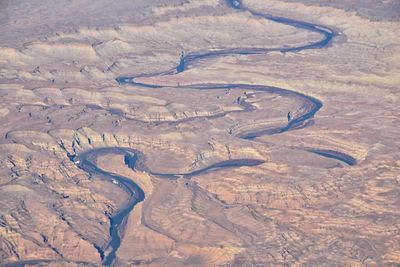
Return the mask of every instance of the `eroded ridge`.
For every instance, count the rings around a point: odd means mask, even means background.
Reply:
[[[171,147],[171,142],[153,142],[152,138],[104,133],[98,134],[88,126],[66,132],[50,130],[38,136],[29,144],[29,139],[24,131],[9,131],[5,137],[17,148],[24,151],[25,147],[17,147],[18,143],[33,145],[56,153],[67,153],[71,161],[60,164],[60,170],[66,173],[68,178],[81,185],[94,177],[107,183],[126,199],[111,207],[102,199],[92,205],[101,210],[105,210],[106,221],[95,218],[101,224],[110,226],[108,236],[105,232],[101,240],[97,240],[95,247],[104,265],[119,265],[117,251],[124,248],[121,243],[127,232],[128,216],[135,216],[132,220],[138,219],[138,227],[144,226],[151,230],[151,234],[138,236],[150,244],[154,236],[163,240],[159,246],[171,251],[174,246],[169,244],[186,238],[192,242],[200,242],[204,237],[197,237],[189,230],[185,229],[185,224],[192,224],[204,230],[208,245],[215,244],[216,255],[223,255],[228,249],[231,256],[238,253],[235,264],[245,264],[249,256],[256,262],[258,257],[268,251],[264,244],[273,244],[273,237],[296,248],[313,242],[312,237],[302,238],[288,224],[274,225],[268,219],[277,215],[273,212],[251,205],[251,200],[274,210],[285,210],[291,202],[295,207],[326,204],[330,201],[327,195],[339,195],[347,185],[343,177],[325,184],[315,184],[315,177],[302,188],[287,176],[288,171],[302,171],[302,164],[314,166],[303,158],[306,153],[323,158],[327,166],[333,168],[329,159],[333,159],[350,166],[357,164],[355,157],[331,149],[315,148],[303,146],[295,147],[289,151],[273,145],[268,147],[270,155],[258,153],[256,149],[245,147],[243,154],[234,155],[230,145],[213,140],[207,141],[207,148],[197,154],[184,148]],[[321,38],[310,43],[288,47],[260,48],[248,47],[208,49],[183,54],[175,66],[164,71],[147,72],[134,76],[123,76],[115,78],[119,85],[127,85],[105,90],[106,94],[121,93],[132,84],[135,89],[164,90],[190,90],[200,95],[213,92],[223,95],[236,94],[235,107],[200,114],[195,113],[165,118],[141,118],[125,112],[123,107],[118,105],[113,106],[110,99],[103,99],[93,92],[72,88],[62,88],[57,96],[58,103],[53,105],[35,100],[47,91],[19,92],[30,97],[38,104],[25,103],[18,106],[18,110],[28,110],[31,118],[30,109],[44,113],[59,112],[73,106],[82,106],[82,111],[67,120],[73,122],[75,117],[96,115],[95,122],[112,121],[112,125],[120,126],[122,118],[137,123],[151,131],[153,127],[183,127],[187,124],[201,125],[202,120],[218,121],[227,118],[227,124],[235,123],[236,116],[245,116],[257,115],[259,120],[249,127],[241,125],[224,130],[225,136],[252,146],[266,143],[259,138],[267,136],[271,138],[283,133],[296,135],[292,130],[300,130],[313,124],[313,118],[323,105],[321,100],[292,89],[286,89],[273,86],[238,83],[199,83],[198,81],[175,85],[151,82],[152,78],[162,78],[177,77],[209,60],[235,55],[255,55],[275,52],[290,53],[311,49],[318,49],[328,47],[337,33],[333,30],[323,26],[262,13],[248,7],[242,2],[234,0],[226,2],[230,7],[259,19],[271,21],[318,34]],[[268,126],[256,99],[262,98],[269,99],[283,99],[294,102],[298,107],[295,113],[281,114],[276,116],[284,119]],[[189,167],[173,171],[163,171],[151,164],[147,165],[149,158],[159,158],[157,152],[150,155],[141,151],[144,146],[161,148],[177,153],[172,156],[167,155],[168,165],[184,159],[185,153],[190,153],[194,160]],[[255,178],[276,186],[276,190],[269,191],[268,186],[253,184],[229,178],[241,169],[244,173],[236,174]],[[130,172],[120,174],[119,170],[103,168],[104,162],[113,158],[123,159]],[[154,195],[147,193],[149,189],[135,183],[137,175],[149,175],[155,184]],[[293,157],[300,162],[296,170],[288,163],[276,163],[268,158],[293,153]],[[70,215],[57,204],[53,208],[67,226],[76,228]],[[181,107],[178,103],[170,103],[151,97],[142,97],[141,101],[158,105]],[[213,184],[208,192],[208,185],[213,179],[213,174],[227,177],[219,184]],[[43,240],[52,250],[55,255],[62,258],[62,253],[53,247],[47,236],[43,236]],[[51,262],[47,260],[20,261],[13,266]],[[89,103],[91,99],[78,99],[82,93],[94,95],[98,102]],[[284,250],[281,257],[299,257],[295,254],[304,252]],[[69,199],[72,193],[61,188],[60,199]],[[81,177],[73,172],[74,167],[80,168],[89,177]],[[286,229],[281,238],[275,236],[274,227]],[[43,145],[40,141],[50,137],[58,142]],[[283,184],[275,183],[273,178],[260,175],[264,172],[276,177]],[[242,255],[239,244],[249,249],[249,255]],[[167,134],[170,140],[185,140],[180,136]],[[46,177],[35,177],[35,183],[43,183]],[[87,242],[86,234],[78,231],[78,236]],[[178,211],[185,208],[188,216],[180,216]],[[220,199],[220,192],[227,192],[227,198]],[[97,43],[93,46],[108,48],[106,44]],[[128,261],[132,264],[148,263],[144,261]],[[13,165],[13,172],[19,175],[18,167]],[[347,213],[346,208],[339,209],[334,212]],[[178,221],[169,218],[170,213],[176,215]],[[156,213],[164,220],[153,218]],[[285,220],[285,215],[280,214],[279,220]],[[267,255],[273,261],[277,255]],[[52,119],[49,114],[46,118],[50,124]],[[31,165],[29,157],[24,164]],[[181,265],[189,262],[177,260]],[[91,246],[92,255],[97,253]],[[319,185],[324,193],[321,197]],[[90,257],[85,264],[94,260]],[[229,240],[225,244],[225,234]],[[54,186],[55,193],[60,189]],[[136,97],[131,95],[127,101]],[[102,101],[110,103],[99,105]],[[19,160],[10,162],[20,164]],[[191,207],[183,206],[189,202]],[[87,74],[87,68],[81,72]],[[205,249],[201,253],[210,253]],[[13,218],[7,220],[13,222]]]

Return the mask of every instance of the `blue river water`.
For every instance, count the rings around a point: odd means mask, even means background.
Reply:
[[[109,266],[115,263],[116,254],[121,242],[121,237],[124,231],[124,225],[129,214],[137,203],[144,200],[145,195],[142,189],[130,179],[99,169],[95,162],[96,157],[104,153],[112,153],[123,154],[125,163],[131,168],[145,171],[151,174],[165,178],[174,179],[184,176],[189,177],[224,168],[235,168],[245,166],[255,166],[263,163],[263,161],[248,159],[227,160],[190,173],[173,174],[155,173],[145,168],[140,162],[140,152],[127,148],[103,148],[93,150],[80,154],[75,160],[79,160],[79,167],[89,173],[117,183],[128,193],[129,197],[128,203],[115,214],[110,215],[110,242],[104,249],[99,249],[104,258],[103,265]],[[176,67],[172,69],[157,73],[149,73],[136,76],[125,76],[117,77],[116,81],[122,85],[127,84],[150,88],[166,88],[170,87],[160,84],[149,84],[134,81],[142,77],[153,77],[165,75],[173,75],[184,72],[191,65],[200,60],[231,55],[248,55],[263,54],[278,50],[283,53],[294,52],[310,49],[319,49],[329,46],[337,32],[323,26],[276,16],[255,11],[245,6],[240,0],[229,0],[226,4],[238,12],[248,12],[255,17],[261,18],[317,33],[321,35],[321,39],[305,45],[281,48],[236,48],[216,50],[191,52],[186,54],[182,54]],[[203,90],[213,90],[226,88],[233,89],[250,89],[256,91],[273,93],[285,96],[291,96],[302,99],[307,112],[288,121],[287,125],[283,127],[260,129],[240,134],[237,138],[252,139],[264,135],[278,134],[291,130],[298,129],[308,126],[307,122],[314,117],[323,104],[320,100],[292,90],[262,85],[242,84],[199,84],[184,86],[188,88]],[[339,154],[323,151],[309,151],[328,157],[338,157]],[[244,105],[244,111],[250,111],[251,107]],[[339,158],[347,160],[342,154]],[[105,251],[110,251],[106,256]]]

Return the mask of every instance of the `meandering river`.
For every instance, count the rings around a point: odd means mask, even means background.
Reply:
[[[124,155],[126,165],[164,178],[174,179],[184,176],[193,176],[223,168],[235,168],[245,166],[253,166],[263,163],[262,161],[250,159],[227,160],[190,173],[155,173],[145,167],[143,163],[139,164],[141,152],[128,148],[102,148],[91,150],[71,158],[82,170],[95,176],[112,182],[126,191],[129,197],[124,205],[114,214],[110,215],[110,241],[106,247],[98,249],[103,258],[103,264],[110,267],[115,261],[117,251],[120,245],[124,226],[128,216],[136,204],[144,200],[145,195],[142,189],[130,179],[101,169],[95,164],[98,156],[110,153]],[[198,60],[233,55],[265,54],[274,51],[279,51],[284,53],[300,51],[310,49],[319,49],[329,46],[337,32],[327,27],[310,23],[290,19],[259,12],[247,7],[241,2],[237,0],[231,0],[226,3],[238,12],[248,12],[255,17],[261,18],[317,33],[321,35],[321,39],[306,45],[280,48],[237,48],[192,52],[182,56],[176,67],[172,69],[156,73],[149,73],[131,77],[127,76],[117,77],[116,81],[121,85],[125,84],[153,88],[167,88],[173,86],[136,82],[143,77],[153,77],[165,75],[175,75],[184,71]],[[250,89],[254,91],[272,93],[288,97],[302,98],[304,108],[302,113],[289,120],[285,127],[259,129],[235,135],[239,138],[252,139],[264,135],[278,134],[288,131],[305,127],[322,106],[322,102],[315,98],[292,90],[262,85],[244,84],[194,84],[183,87],[194,89],[205,90],[215,90],[227,88],[232,89]],[[355,162],[342,153],[329,151],[311,150],[309,151],[324,156],[338,159],[351,164]],[[240,103],[244,107],[243,112],[248,112],[254,110],[250,104]]]

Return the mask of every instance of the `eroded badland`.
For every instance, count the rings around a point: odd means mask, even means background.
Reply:
[[[36,1],[26,3],[2,1],[0,8],[0,266],[101,266],[112,250],[116,256],[109,261],[115,266],[396,266],[400,263],[400,155],[399,151],[400,99],[400,9],[397,1],[337,1],[279,0],[231,2],[214,0],[196,1],[96,1],[91,4],[74,0],[55,3]],[[110,244],[118,241],[109,232],[113,227],[111,218],[130,204],[135,205],[118,226],[120,241],[114,250]],[[134,204],[139,198],[136,186],[129,192],[118,177],[130,178],[144,193],[144,200]],[[266,18],[263,13],[314,25],[312,29]],[[324,38],[323,31],[332,32],[333,39],[326,44],[311,46]],[[96,170],[81,163],[84,153],[89,153]],[[127,158],[135,153],[138,157],[134,169],[127,165]],[[177,70],[182,50],[185,67]],[[118,84],[117,77],[126,79]]]

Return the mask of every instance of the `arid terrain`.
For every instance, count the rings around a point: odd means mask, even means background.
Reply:
[[[295,0],[137,0],[97,1],[75,0],[3,0],[0,6],[0,266],[291,266],[400,266],[400,3],[396,0],[337,1]]]

